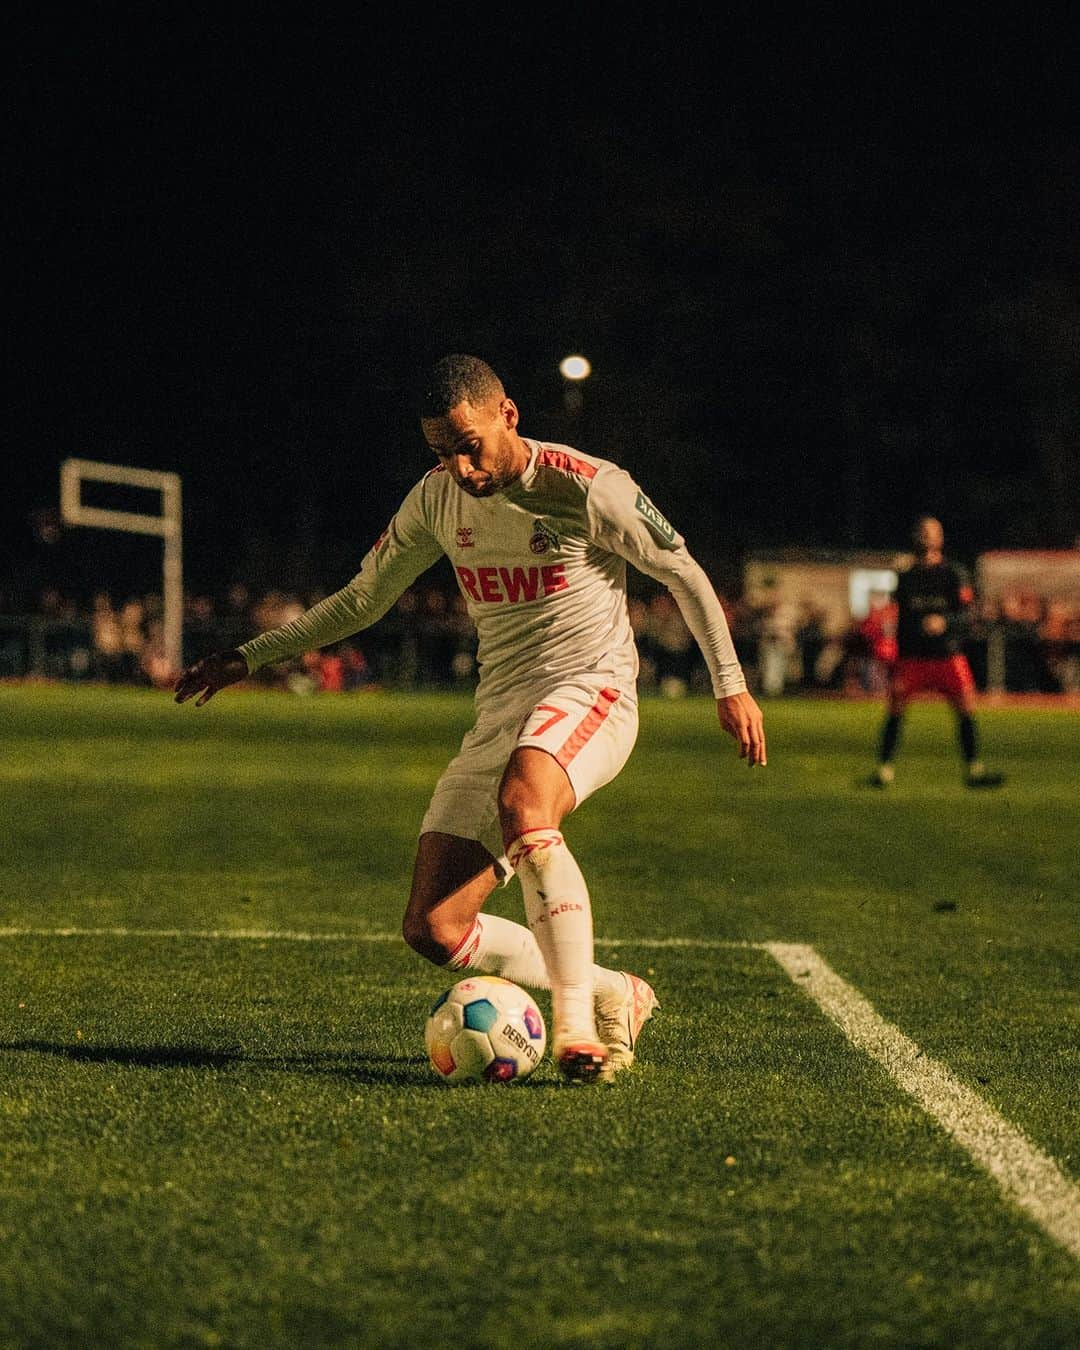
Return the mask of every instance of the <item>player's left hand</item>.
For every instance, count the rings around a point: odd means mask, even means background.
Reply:
[[[748,691],[717,699],[717,711],[722,728],[739,744],[739,757],[747,760],[749,767],[766,765],[766,742],[761,709]]]

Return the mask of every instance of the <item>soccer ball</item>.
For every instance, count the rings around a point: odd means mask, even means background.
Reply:
[[[468,977],[444,992],[432,1007],[425,1027],[425,1044],[429,1058],[438,1075],[448,1082],[508,1082],[528,1076],[539,1064],[545,1052],[547,1034],[542,1014],[531,996],[516,984],[495,976],[481,975]]]

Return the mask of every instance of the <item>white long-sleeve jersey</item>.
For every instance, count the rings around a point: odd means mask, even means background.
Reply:
[[[628,693],[634,687],[639,660],[627,609],[626,562],[669,588],[705,659],[717,698],[747,689],[724,612],[708,579],[679,536],[627,472],[612,462],[563,446],[525,440],[530,459],[521,477],[503,491],[478,499],[463,491],[440,465],[414,486],[349,583],[292,622],[259,635],[239,648],[251,673],[268,663],[333,643],[375,623],[419,575],[446,553],[478,635],[477,703],[542,689],[582,674],[602,674]]]

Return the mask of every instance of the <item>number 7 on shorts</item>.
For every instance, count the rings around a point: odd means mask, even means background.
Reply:
[[[533,708],[523,722],[519,736],[528,736],[532,738],[539,738],[559,722],[568,716],[567,712],[552,705],[540,704]],[[538,724],[529,728],[534,719],[539,719]]]

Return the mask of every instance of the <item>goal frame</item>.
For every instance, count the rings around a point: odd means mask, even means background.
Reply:
[[[66,525],[112,530],[160,537],[163,541],[162,578],[164,654],[172,671],[178,675],[183,667],[182,651],[183,633],[182,513],[181,477],[173,472],[145,469],[73,457],[62,461],[60,477],[60,507],[62,519]],[[156,515],[87,506],[82,502],[82,484],[87,481],[104,482],[136,487],[160,492],[160,514]]]

